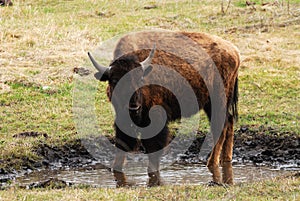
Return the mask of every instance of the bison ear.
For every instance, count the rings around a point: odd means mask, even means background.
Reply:
[[[105,72],[103,75],[101,72],[98,72],[94,74],[94,76],[97,80],[104,81],[108,81],[109,80],[108,73]],[[108,67],[107,70],[108,72]]]
[[[90,59],[94,66],[99,72],[95,73],[94,76],[97,80],[103,81],[107,81],[109,78],[109,72],[110,68],[105,68],[107,67],[102,66],[99,64],[97,62],[92,56],[89,51],[88,54],[88,55]]]

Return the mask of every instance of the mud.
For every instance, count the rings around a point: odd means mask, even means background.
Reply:
[[[235,163],[252,163],[255,165],[282,166],[290,165],[291,166],[300,167],[300,136],[295,133],[282,132],[270,127],[254,127],[242,126],[237,130],[235,132],[235,138],[233,156]],[[58,163],[62,167],[80,167],[95,163],[95,159],[85,148],[78,139],[71,144],[65,145],[62,147],[54,147],[44,144],[37,148],[37,153],[44,158],[43,163],[50,166],[57,166]],[[185,163],[199,163],[198,154],[200,149],[205,138],[205,134],[199,131],[198,136],[186,153],[181,156],[180,162]],[[109,137],[111,142],[114,143],[114,139]],[[142,146],[139,151],[143,152]]]
[[[57,189],[61,189],[70,186],[74,185],[73,184],[56,178],[51,178],[44,181],[38,182],[36,182],[32,183],[24,187],[28,189],[39,188],[46,188]]]
[[[273,128],[264,126],[256,127],[241,126],[240,129],[235,131],[235,137],[233,155],[233,159],[235,163],[252,163],[258,166],[264,165],[287,169],[300,168],[300,135],[295,133],[281,132]],[[204,134],[200,132],[200,137],[196,139],[186,154],[185,159],[192,162],[192,159],[197,159],[197,155],[204,139]]]
[[[256,130],[252,130],[247,127],[243,127],[239,130],[239,134],[235,141],[234,154],[234,158],[240,162],[251,162],[257,165],[264,165],[275,166],[285,168],[300,168],[300,138],[299,134],[291,134],[287,132],[279,132],[275,129],[271,128],[260,127]]]
[[[44,136],[42,137],[48,138],[48,135],[45,133],[43,133],[31,131],[32,132],[24,132],[13,135],[14,138],[20,138],[33,137]]]
[[[282,132],[270,127],[254,127],[242,126],[237,130],[235,132],[235,141],[233,154],[234,164],[235,165],[251,164],[253,166],[267,166],[275,169],[300,171],[300,135],[295,133]],[[27,162],[22,171],[17,171],[12,169],[8,170],[0,169],[0,188],[2,188],[13,179],[18,176],[29,174],[33,172],[44,170],[54,170],[87,169],[107,169],[85,149],[80,140],[77,140],[60,147],[52,146],[48,144],[40,144],[35,151],[43,159],[40,161],[33,161]],[[186,153],[182,154],[178,160],[178,164],[191,164],[195,163],[205,165],[205,159],[200,160],[198,154],[205,137],[204,133],[198,132],[199,136],[194,141]],[[25,132],[23,133],[17,134],[13,137],[35,137],[42,136],[46,138],[48,135],[44,133],[32,132]],[[43,184],[30,184],[29,187],[43,187]],[[45,187],[50,182],[51,184],[51,177],[50,180],[46,180]],[[114,139],[110,138],[110,142],[114,143]],[[68,184],[58,184],[63,186]],[[140,150],[142,153],[142,148]]]

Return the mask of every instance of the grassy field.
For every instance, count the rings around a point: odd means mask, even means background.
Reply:
[[[194,186],[167,186],[151,188],[145,188],[141,187],[137,188],[128,188],[114,189],[104,188],[98,189],[86,187],[79,188],[55,189],[37,189],[31,190],[15,189],[13,188],[6,191],[0,191],[0,200],[6,201],[17,200],[21,200],[28,201],[32,200],[37,201],[55,200],[59,201],[63,200],[68,201],[72,201],[87,200],[92,201],[96,200],[111,201],[126,201],[145,200],[156,201],[161,200],[188,201],[195,200],[193,201],[204,200],[241,200],[245,201],[256,200],[299,200],[300,195],[299,192],[300,179],[291,178],[285,177],[262,182],[235,185],[234,187],[226,188],[222,187]]]
[[[236,128],[241,125],[260,126],[269,126],[284,132],[300,133],[299,122],[300,108],[299,101],[300,85],[299,81],[300,73],[300,0],[290,0],[289,10],[286,1],[262,1],[271,3],[263,6],[259,0],[255,6],[246,6],[245,1],[233,0],[225,14],[221,14],[221,3],[211,0],[200,1],[190,0],[137,1],[105,0],[101,1],[89,0],[56,1],[44,0],[13,0],[13,7],[0,7],[0,168],[16,168],[39,159],[33,151],[40,143],[62,145],[79,138],[72,117],[72,94],[74,74],[73,69],[89,65],[86,53],[96,48],[101,42],[123,33],[140,30],[155,28],[201,32],[206,32],[220,36],[232,42],[240,49],[242,62],[239,74],[240,83],[239,122]],[[169,196],[174,193],[183,199],[185,191],[183,187],[162,187],[164,188],[119,190],[115,196],[113,190],[101,189],[67,189],[67,191],[50,191],[59,198],[71,195],[78,195],[78,200],[83,199],[92,200],[102,196],[110,200],[122,194],[121,200],[127,200],[128,196],[133,199],[144,198],[160,191]],[[284,199],[282,189],[289,188],[289,183],[299,186],[299,180],[286,179],[282,182],[286,187],[272,181],[235,187],[229,191],[221,188],[187,187],[196,197],[196,192],[208,198],[230,199],[230,196],[244,196],[243,192],[253,188],[258,190],[259,195],[253,192],[253,201],[258,196],[268,196],[260,189],[265,185],[276,197],[279,188],[278,197]],[[47,191],[29,191],[12,189],[6,192],[0,192],[0,200],[12,195],[12,190],[16,195],[15,200],[43,200],[50,196]],[[105,88],[104,84],[99,87],[101,108],[102,113],[99,118],[104,117],[101,126],[106,134],[113,134],[111,125],[112,119],[110,106],[104,95]],[[48,134],[48,139],[42,136],[35,138],[14,138],[13,135],[27,131],[34,131]],[[157,5],[152,9],[144,9],[153,5]],[[288,193],[292,200],[294,194]],[[204,122],[202,128],[208,127]],[[296,191],[291,187],[291,193]]]

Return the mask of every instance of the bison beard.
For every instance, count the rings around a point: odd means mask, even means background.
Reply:
[[[220,183],[233,184],[232,162],[233,136],[233,124],[237,116],[238,79],[237,79],[240,62],[239,54],[236,48],[230,43],[218,37],[202,33],[171,32],[165,35],[161,32],[147,31],[149,32],[141,32],[133,36],[129,35],[122,37],[118,43],[114,53],[114,59],[109,68],[100,66],[89,53],[91,61],[99,72],[95,74],[96,79],[109,82],[107,93],[109,99],[112,103],[116,110],[116,120],[114,126],[116,134],[116,147],[119,148],[113,164],[113,170],[117,183],[118,187],[128,185],[127,181],[122,169],[126,156],[126,152],[135,150],[139,144],[137,137],[138,133],[141,133],[141,142],[149,158],[148,170],[149,180],[148,186],[155,186],[161,184],[159,169],[159,162],[164,148],[170,141],[169,131],[167,126],[168,122],[179,119],[183,116],[188,117],[196,113],[201,109],[205,111],[211,124],[211,131],[214,136],[220,136],[214,139],[214,147],[208,160],[207,166],[213,176],[213,182]],[[163,69],[158,69],[155,65],[163,66],[176,71],[187,80],[193,91],[197,99],[197,109],[191,106],[190,111],[182,116],[177,99],[172,92],[163,87],[155,85],[146,85],[141,88],[137,87],[136,83],[141,81],[147,83],[147,80],[154,76],[158,79],[162,79],[167,83],[174,85],[180,91],[181,85],[172,77],[165,76]],[[161,46],[167,46],[172,44],[173,39],[181,37],[186,38],[192,41],[194,46],[197,46],[203,50],[207,56],[202,58],[194,58],[189,61],[173,54],[160,49],[147,49],[135,48],[136,42],[139,44],[150,43],[154,44],[159,41]],[[207,82],[211,82],[215,91],[220,90],[224,90],[226,100],[215,100],[218,104],[223,105],[226,111],[224,127],[222,131],[215,130],[213,125],[212,116],[222,111],[213,112],[211,96],[208,89]],[[157,134],[149,138],[142,135],[148,135],[136,129],[146,127],[151,123],[149,116],[149,110],[159,104],[166,113],[166,122]],[[135,75],[130,78],[131,87],[136,90],[129,102],[129,106],[125,107],[121,104],[122,94],[117,94],[115,98],[112,95],[116,86],[121,78],[134,69],[137,70]],[[218,89],[219,84],[214,79],[214,75],[210,70],[211,64],[207,62],[209,59],[214,63],[223,81],[224,89]],[[117,126],[123,121],[122,116],[122,112],[128,112],[135,125],[126,125],[127,133]],[[198,66],[203,69],[209,79],[205,82],[197,70],[193,68],[193,61],[196,61]],[[181,47],[187,51],[183,53],[186,59],[191,54],[188,46],[176,43],[177,47]],[[161,118],[159,115],[157,121],[164,121],[163,114]],[[219,168],[220,163],[223,171],[221,176]],[[180,92],[181,96],[185,96],[184,92]]]

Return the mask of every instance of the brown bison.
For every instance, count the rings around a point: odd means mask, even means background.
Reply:
[[[239,53],[236,47],[229,42],[218,37],[202,33],[151,31],[146,31],[127,35],[120,39],[114,51],[114,59],[109,67],[103,67],[97,63],[89,52],[89,56],[93,64],[98,71],[94,76],[101,81],[108,81],[107,94],[116,111],[115,126],[116,138],[116,146],[119,150],[116,155],[113,165],[113,170],[118,186],[127,185],[126,178],[122,171],[123,166],[126,156],[126,152],[135,150],[141,143],[148,155],[149,161],[148,168],[149,186],[161,185],[159,167],[162,151],[170,142],[168,122],[195,114],[203,108],[211,124],[211,131],[214,141],[214,147],[208,160],[207,166],[213,176],[213,182],[231,184],[233,183],[232,165],[233,135],[233,124],[237,116],[238,84],[238,70],[240,63]],[[194,93],[188,93],[185,88],[188,84]],[[219,169],[219,163],[222,167],[222,178]],[[192,102],[195,95],[196,105]],[[156,116],[151,118],[153,110]],[[152,126],[150,130],[142,129]],[[163,110],[155,108],[159,105]],[[156,85],[153,80],[161,83]],[[182,105],[180,99],[184,100]],[[179,79],[178,77],[184,78],[184,80]],[[152,48],[155,43],[156,47]]]

